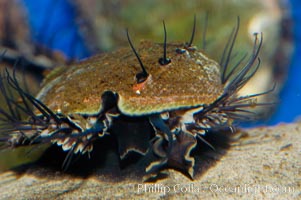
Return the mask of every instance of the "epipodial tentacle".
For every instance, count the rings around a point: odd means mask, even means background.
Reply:
[[[160,115],[153,115],[149,117],[150,121],[154,128],[159,130],[163,132],[167,138],[168,142],[167,156],[168,155],[169,155],[172,149],[173,141],[173,136],[171,132],[169,127],[165,124],[164,120],[162,119]]]
[[[160,158],[149,165],[146,169],[146,173],[153,173],[157,171],[160,171],[163,167],[167,165],[170,167],[179,169],[184,171],[188,173],[192,178],[194,175],[194,169],[193,169],[195,162],[194,158],[191,156],[191,152],[197,144],[196,138],[190,134],[181,131],[181,132],[173,136],[173,146],[170,153],[164,151],[163,145],[164,141],[163,134],[158,134],[157,138],[154,142],[153,147],[153,152]]]
[[[78,116],[68,117],[69,123],[68,122],[69,127],[67,129],[59,131],[55,130],[56,134],[54,136],[53,131],[49,133],[51,141],[54,143],[56,143],[62,147],[64,151],[72,150],[73,153],[79,153],[84,154],[93,150],[93,146],[92,142],[96,139],[104,136],[107,132],[108,126],[108,122],[105,117],[101,118],[92,117],[84,118],[83,116],[77,115]],[[43,136],[41,137],[47,138],[47,136]]]
[[[176,168],[184,171],[188,173],[192,178],[194,173],[193,167],[195,162],[193,157],[191,156],[191,152],[197,144],[196,135],[186,131],[186,126],[183,122],[179,116],[169,113],[167,118],[166,116],[165,121],[159,116],[154,116],[150,119],[152,124],[157,129],[156,136],[153,142],[152,149],[153,153],[158,157],[158,160],[152,162],[146,169],[146,173],[152,173],[161,169],[167,165],[170,167]],[[168,144],[168,148],[166,148],[166,143]]]
[[[109,131],[116,139],[118,144],[118,148],[120,159],[124,159],[129,153],[134,152],[138,153],[142,155],[145,155],[149,149],[150,145],[149,141],[151,137],[154,133],[153,129],[146,117],[128,117],[123,115],[119,115],[121,116],[111,118],[112,125]]]

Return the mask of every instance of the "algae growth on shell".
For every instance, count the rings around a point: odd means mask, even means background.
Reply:
[[[64,114],[74,113],[89,114],[95,114],[101,111],[101,96],[103,92],[108,91],[116,93],[119,99],[118,104],[118,108],[123,113],[134,116],[161,112],[178,109],[200,106],[200,105],[209,104],[219,97],[222,93],[221,75],[218,63],[210,59],[201,52],[194,49],[190,50],[183,50],[186,52],[180,54],[176,52],[176,49],[183,48],[183,44],[167,44],[167,53],[172,62],[167,65],[162,66],[158,62],[163,50],[162,44],[158,44],[148,41],[143,41],[137,49],[150,76],[139,93],[135,89],[136,82],[135,76],[140,70],[139,64],[129,48],[122,48],[115,52],[109,54],[94,57],[69,68],[65,68],[64,72],[60,71],[54,75],[50,75],[53,79],[45,83],[46,84],[37,97],[52,110],[60,110]]]

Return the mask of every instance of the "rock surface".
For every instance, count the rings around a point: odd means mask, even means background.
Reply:
[[[231,143],[231,146],[223,156],[211,166],[207,166],[204,160],[201,167],[203,167],[202,173],[197,173],[193,181],[179,172],[174,170],[168,170],[168,177],[152,183],[145,183],[132,172],[126,171],[120,171],[123,175],[114,172],[107,168],[108,171],[97,171],[92,175],[84,177],[63,174],[62,172],[36,167],[30,167],[21,172],[16,170],[12,171],[8,171],[0,174],[0,199],[130,199],[206,199],[301,199],[301,122],[292,124],[283,124],[273,127],[262,127],[244,130],[237,136],[237,140]]]

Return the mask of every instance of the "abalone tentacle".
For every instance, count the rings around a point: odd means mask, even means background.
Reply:
[[[181,121],[183,117],[172,112],[161,113],[161,116],[157,115],[151,118],[151,122],[156,130],[156,136],[153,140],[152,147],[152,151],[158,158],[152,162],[147,166],[146,171],[149,177],[155,176],[165,167],[170,167],[178,169],[183,171],[193,178],[194,174],[194,169],[193,169],[195,162],[194,158],[191,155],[191,151],[197,146],[197,141],[196,136],[186,131],[185,125]],[[162,114],[167,116],[164,120],[163,119]]]

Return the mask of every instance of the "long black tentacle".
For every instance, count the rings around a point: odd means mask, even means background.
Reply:
[[[234,46],[239,30],[240,19],[241,18],[237,17],[237,24],[235,28],[233,30],[226,45],[221,58],[220,64],[222,68],[222,76],[221,78],[223,85],[226,81],[225,77],[228,70],[228,67],[229,63],[232,53]]]
[[[249,59],[245,65],[241,66],[242,63],[245,59],[247,54],[244,55],[232,69],[229,73],[226,73],[228,64],[230,59],[232,50],[237,33],[238,27],[232,34],[230,38],[228,46],[229,50],[226,50],[227,58],[222,58],[225,67],[222,76],[222,82],[224,85],[224,92],[216,101],[211,104],[203,107],[205,108],[199,112],[194,114],[194,118],[202,124],[200,120],[206,120],[206,124],[203,124],[204,126],[208,125],[210,127],[224,127],[229,126],[229,119],[239,121],[244,121],[255,120],[259,118],[256,112],[251,111],[252,108],[260,106],[270,106],[275,105],[275,102],[257,102],[256,97],[262,96],[270,93],[275,90],[275,85],[268,91],[260,93],[249,95],[243,96],[239,96],[238,93],[243,86],[251,79],[258,69],[260,65],[260,60],[258,57],[259,52],[262,46],[263,37],[262,33],[258,39],[258,33],[254,34],[255,37],[254,42],[252,53]],[[217,116],[221,116],[225,115],[228,119],[224,121],[219,120]],[[258,63],[254,64],[257,59]]]
[[[190,40],[186,45],[187,47],[191,47],[193,42],[196,30],[196,15],[194,15],[194,19],[192,32]]]
[[[126,29],[127,38],[130,46],[136,57],[139,63],[142,70],[142,72],[136,74],[137,83],[139,83],[143,82],[147,79],[148,75],[148,74],[139,55],[135,49],[131,41],[128,31],[128,29]]]
[[[167,57],[167,35],[165,23],[163,20],[164,33],[164,37],[163,50],[163,57],[159,58],[159,60],[158,60],[161,65],[166,65],[170,63],[172,61],[168,58]]]

